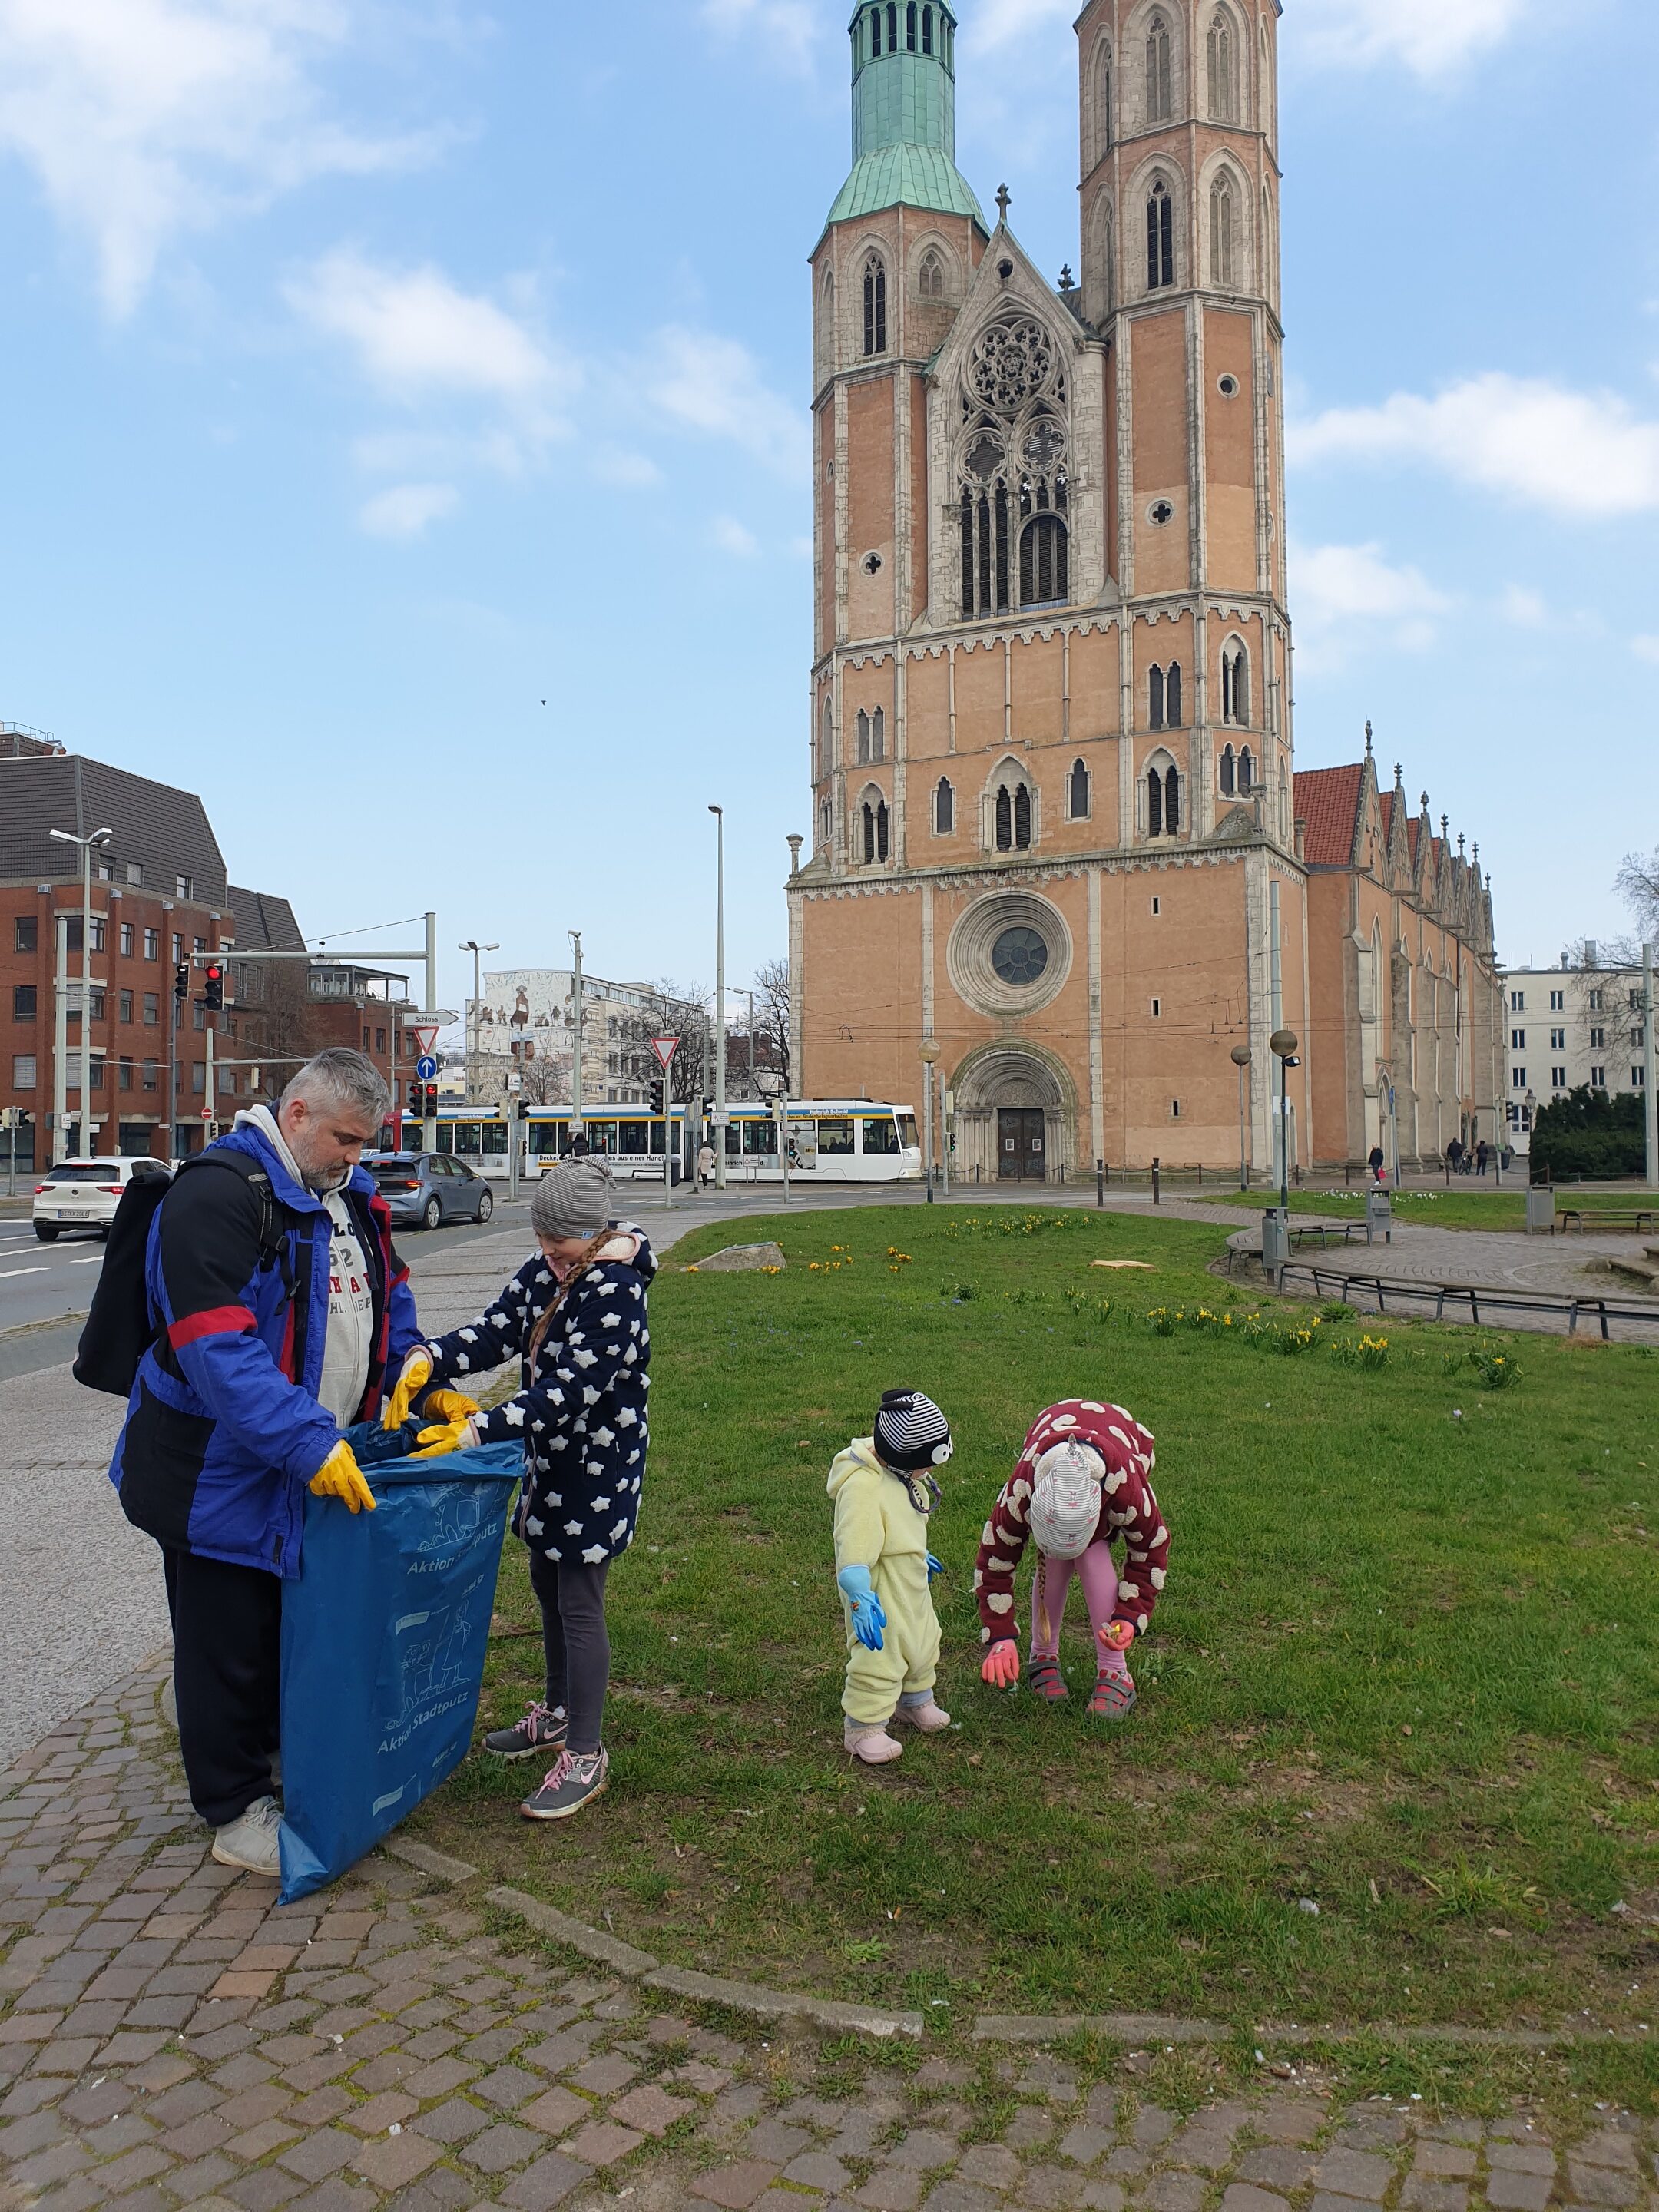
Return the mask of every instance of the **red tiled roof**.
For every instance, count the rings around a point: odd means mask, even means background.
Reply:
[[[1352,863],[1358,811],[1364,781],[1364,763],[1296,773],[1294,779],[1295,817],[1306,824],[1305,856],[1309,865],[1346,867]]]

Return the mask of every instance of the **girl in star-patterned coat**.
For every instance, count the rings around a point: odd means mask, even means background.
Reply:
[[[525,1488],[514,1527],[529,1549],[531,1580],[543,1612],[546,1693],[515,1727],[488,1736],[487,1748],[510,1759],[556,1749],[555,1765],[522,1809],[530,1819],[566,1818],[605,1789],[609,1771],[601,1732],[610,1664],[603,1599],[610,1565],[634,1543],[647,1461],[649,1338],[646,1291],[657,1264],[641,1231],[608,1220],[616,1191],[601,1162],[592,1158],[562,1162],[536,1188],[531,1209],[541,1249],[482,1316],[422,1349],[438,1382],[479,1378],[517,1356],[522,1388],[512,1400],[469,1422],[459,1444],[521,1440],[526,1450]]]

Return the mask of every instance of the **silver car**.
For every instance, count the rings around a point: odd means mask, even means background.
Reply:
[[[393,1227],[417,1227],[430,1231],[453,1221],[488,1222],[494,1212],[494,1194],[488,1182],[464,1162],[445,1154],[365,1154],[362,1164],[371,1174],[389,1209]]]

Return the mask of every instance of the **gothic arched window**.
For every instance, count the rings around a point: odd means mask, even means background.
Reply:
[[[1165,699],[1166,726],[1174,729],[1182,727],[1182,679],[1181,665],[1178,662],[1171,662],[1165,678]]]
[[[907,20],[907,49],[913,52],[918,51],[919,23],[919,0],[908,0]]]
[[[1237,122],[1238,112],[1233,30],[1227,15],[1218,11],[1211,23],[1208,37],[1208,75],[1209,112],[1213,120],[1228,123]]]
[[[830,776],[833,767],[833,707],[831,700],[826,697],[823,703],[820,728],[819,774],[821,778]]]
[[[1022,783],[1017,788],[1014,799],[1014,842],[1017,849],[1029,849],[1032,840],[1032,811],[1030,793],[1028,787]]]
[[[945,296],[945,270],[942,258],[936,250],[930,248],[923,257],[919,273],[919,293],[923,301],[941,301]]]
[[[862,848],[864,862],[867,865],[888,860],[890,845],[890,816],[885,799],[873,794],[865,799],[861,807]]]
[[[1012,802],[1008,788],[1005,784],[998,788],[994,805],[994,843],[998,852],[1006,852],[1013,848],[1013,822]]]
[[[1221,665],[1222,690],[1222,718],[1224,723],[1247,726],[1249,721],[1249,664],[1245,649],[1240,642],[1224,646]]]
[[[890,0],[886,11],[887,43],[890,52],[897,52],[899,46],[899,7],[896,0]]]
[[[1219,769],[1219,786],[1222,795],[1231,797],[1236,794],[1236,760],[1233,747],[1229,744],[1224,748],[1221,757]]]
[[[934,793],[933,824],[935,835],[949,835],[954,831],[954,789],[948,779],[941,778]]]
[[[1164,812],[1166,834],[1173,836],[1179,832],[1181,814],[1179,776],[1176,768],[1171,764],[1165,774]]]
[[[1255,773],[1251,750],[1247,746],[1242,750],[1239,760],[1239,781],[1241,794],[1249,796],[1255,787]]]
[[[1165,728],[1166,692],[1164,672],[1160,665],[1154,664],[1149,672],[1149,699],[1148,727],[1155,732]]]
[[[873,57],[879,57],[883,51],[882,7],[878,4],[871,9],[872,53]]]
[[[879,763],[884,760],[884,710],[878,707],[870,717],[870,743],[872,761]]]
[[[1039,514],[1025,526],[1020,542],[1020,605],[1026,607],[1064,602],[1069,596],[1068,561],[1068,534],[1066,523],[1056,514]]]
[[[1210,281],[1212,285],[1226,290],[1237,289],[1237,201],[1231,180],[1223,176],[1212,186],[1210,202]]]
[[[1175,283],[1173,215],[1173,203],[1167,184],[1160,178],[1154,183],[1146,209],[1147,243],[1147,285],[1152,289],[1168,288]]]
[[[968,617],[1005,612],[1009,609],[1009,526],[1007,490],[1000,481],[992,491],[963,490],[961,507],[962,543],[962,611]]]
[[[1164,781],[1159,770],[1155,765],[1148,774],[1147,782],[1148,832],[1151,836],[1162,836],[1164,830]]]
[[[924,5],[922,11],[922,52],[927,55],[932,55],[934,52],[933,25],[933,8],[930,5]]]
[[[1103,44],[1097,56],[1094,89],[1094,146],[1096,161],[1103,158],[1114,144],[1114,121],[1112,107],[1113,78],[1113,58],[1110,45]]]
[[[884,354],[887,348],[887,283],[884,264],[878,255],[872,254],[866,264],[864,274],[864,354],[866,358]]]
[[[1171,33],[1166,19],[1161,13],[1154,15],[1149,25],[1146,41],[1146,120],[1151,125],[1170,120],[1172,111]]]
[[[1068,808],[1071,818],[1077,820],[1087,818],[1090,811],[1090,777],[1085,761],[1079,758],[1074,763],[1069,777]]]
[[[871,761],[871,720],[867,710],[860,709],[856,720],[856,765],[868,765]]]

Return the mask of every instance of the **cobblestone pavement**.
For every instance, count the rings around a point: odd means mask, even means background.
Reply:
[[[215,1866],[190,1811],[155,1705],[164,1661],[98,1699],[0,1778],[0,2203],[55,2212],[465,2212],[466,2208],[794,2212],[994,2212],[996,2207],[1086,2207],[1103,2212],[1543,2212],[1553,2204],[1607,2212],[1656,2206],[1653,2129],[1611,2112],[1586,2139],[1557,2145],[1520,2116],[1483,2127],[1375,2100],[1346,2110],[1301,2087],[1210,2106],[1183,2120],[1113,2083],[1085,2084],[1046,2053],[994,2056],[1000,2102],[986,2104],[975,2067],[944,2059],[866,2070],[813,2044],[757,2033],[741,2040],[654,2009],[649,1995],[536,1951],[514,1954],[458,1890],[381,1856],[321,1897],[278,1910],[272,1887]]]

